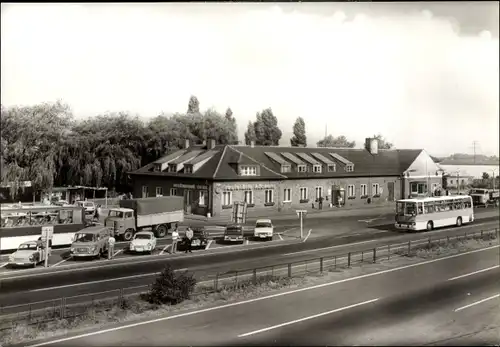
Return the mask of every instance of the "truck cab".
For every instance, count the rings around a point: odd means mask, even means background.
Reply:
[[[133,236],[137,230],[136,229],[136,219],[134,215],[134,210],[127,208],[113,208],[109,210],[108,217],[106,218],[104,223],[106,227],[113,229],[115,235],[120,237],[127,241],[132,240]]]

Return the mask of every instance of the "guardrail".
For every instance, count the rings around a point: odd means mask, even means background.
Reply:
[[[466,241],[471,239],[488,241],[500,238],[499,228],[484,230],[466,233],[462,235],[439,237],[429,237],[401,243],[395,243],[340,255],[317,257],[300,261],[282,263],[256,268],[220,273],[203,278],[197,284],[196,289],[192,296],[205,295],[225,289],[232,289],[273,279],[297,277],[348,268],[366,263],[375,263],[381,260],[390,260],[392,256],[405,257],[413,255],[416,251],[441,245],[446,246],[451,242]],[[25,321],[33,325],[45,323],[57,319],[73,319],[80,316],[91,316],[100,311],[108,311],[117,307],[126,308],[126,298],[148,292],[150,285],[143,285],[55,299],[24,304],[0,307],[0,332],[15,328],[16,322]]]

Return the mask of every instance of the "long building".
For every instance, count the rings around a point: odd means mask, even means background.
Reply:
[[[249,208],[262,210],[263,215],[270,210],[300,209],[309,204],[318,205],[321,197],[323,209],[333,205],[337,208],[370,205],[382,205],[393,204],[395,199],[430,195],[442,186],[442,170],[423,149],[412,149],[380,150],[376,139],[367,138],[364,149],[332,148],[286,147],[219,145],[211,138],[203,145],[192,145],[186,140],[184,148],[169,154],[131,173],[135,197],[146,197],[172,195],[185,197],[186,213],[217,216],[230,215],[233,202],[246,201]]]

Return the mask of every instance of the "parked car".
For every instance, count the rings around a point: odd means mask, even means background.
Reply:
[[[254,233],[254,238],[269,240],[269,241],[273,239],[274,227],[273,227],[271,219],[258,219],[255,226]]]
[[[204,228],[193,228],[193,237],[191,241],[191,245],[193,249],[205,249],[209,241],[209,235],[207,231],[206,232]],[[181,243],[179,243],[178,251],[184,251],[188,245],[184,242],[186,242],[186,238],[183,238]]]
[[[239,242],[243,243],[244,241],[244,234],[243,225],[239,224],[229,224],[231,225],[227,225],[224,234],[224,241],[227,242]]]
[[[133,240],[129,244],[129,252],[148,252],[150,255],[156,247],[157,243],[157,240],[153,232],[147,231],[142,231],[135,234]]]
[[[70,253],[72,257],[99,257],[104,255],[108,250],[108,241],[111,232],[109,228],[101,226],[95,226],[93,227],[86,228],[76,233],[75,234],[73,243],[71,244]]]
[[[9,256],[8,264],[10,265],[31,266],[36,267],[40,263],[45,261],[45,258],[51,254],[51,249],[46,249],[44,244],[40,239],[35,241],[29,241],[21,243],[16,251]]]
[[[85,209],[85,213],[88,214],[94,214],[96,209],[94,202],[88,201],[76,201],[75,204],[77,206],[82,207]]]

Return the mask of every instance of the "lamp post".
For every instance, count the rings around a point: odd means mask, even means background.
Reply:
[[[492,171],[493,175],[493,179],[492,184],[493,186],[493,190],[495,190],[495,175],[496,169],[493,169]]]

